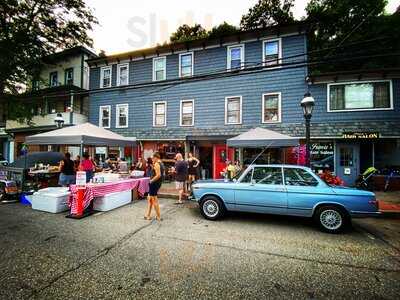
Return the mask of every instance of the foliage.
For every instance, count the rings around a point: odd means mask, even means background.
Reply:
[[[226,22],[223,22],[223,23],[217,26],[214,26],[208,33],[208,37],[211,38],[218,38],[222,36],[231,35],[236,33],[240,31],[240,29],[235,26],[231,25]]]
[[[207,32],[200,24],[196,24],[192,26],[185,24],[179,27],[176,31],[176,32],[172,33],[170,37],[171,42],[184,42],[188,41],[195,40],[207,37]]]
[[[311,25],[309,37],[309,48],[311,51],[335,47],[339,48],[333,50],[316,52],[310,56],[311,59],[322,60],[329,56],[337,58],[380,54],[387,51],[389,53],[399,49],[399,30],[394,30],[400,26],[398,14],[388,15],[384,15],[384,10],[388,0],[311,0],[306,7],[307,19]],[[380,67],[381,68],[392,65],[395,60],[399,60],[392,57],[363,60],[354,60],[343,62],[338,62],[329,66],[318,66],[318,71],[326,71]],[[339,47],[345,45],[361,41],[370,41],[370,43],[358,44],[351,47]]]
[[[241,29],[246,30],[254,29],[258,28],[262,28],[274,25],[280,25],[287,24],[294,21],[293,14],[291,10],[294,4],[294,0],[259,0],[254,7],[250,8],[247,14],[243,15],[240,24]]]
[[[45,56],[60,50],[78,45],[91,45],[92,41],[87,33],[97,21],[83,0],[1,0],[0,6],[0,101],[14,101],[9,98],[22,92],[30,81],[37,79],[40,72],[41,59]],[[22,108],[21,117],[26,113]]]

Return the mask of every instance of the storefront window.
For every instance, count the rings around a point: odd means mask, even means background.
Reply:
[[[319,141],[315,142],[312,142],[310,146],[310,158],[311,168],[316,172],[318,172],[326,169],[332,172],[334,171],[334,145],[333,141]]]

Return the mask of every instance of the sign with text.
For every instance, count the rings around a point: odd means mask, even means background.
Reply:
[[[345,139],[375,139],[379,138],[380,134],[377,132],[350,132],[346,133],[343,133],[342,136]]]
[[[78,171],[77,173],[76,171],[76,185],[79,186],[86,186],[86,172],[82,171]]]

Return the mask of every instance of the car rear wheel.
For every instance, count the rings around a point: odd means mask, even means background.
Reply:
[[[339,233],[343,231],[347,227],[349,223],[349,218],[343,210],[335,206],[323,206],[318,208],[314,216],[314,219],[321,229],[326,232],[331,233]]]
[[[221,200],[216,197],[212,196],[206,196],[200,203],[200,210],[202,215],[207,219],[212,220],[216,220],[222,217],[225,213],[225,208]]]

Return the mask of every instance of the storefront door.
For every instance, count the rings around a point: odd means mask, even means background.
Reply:
[[[342,144],[338,143],[336,146],[336,175],[340,177],[344,181],[346,186],[354,186],[356,180],[360,172],[359,163],[359,145],[350,143],[346,144]]]
[[[230,148],[229,148],[225,145],[214,145],[213,154],[213,177],[214,179],[218,179],[222,178],[221,173],[226,166],[226,161],[228,160],[232,160],[234,155],[234,149]]]

